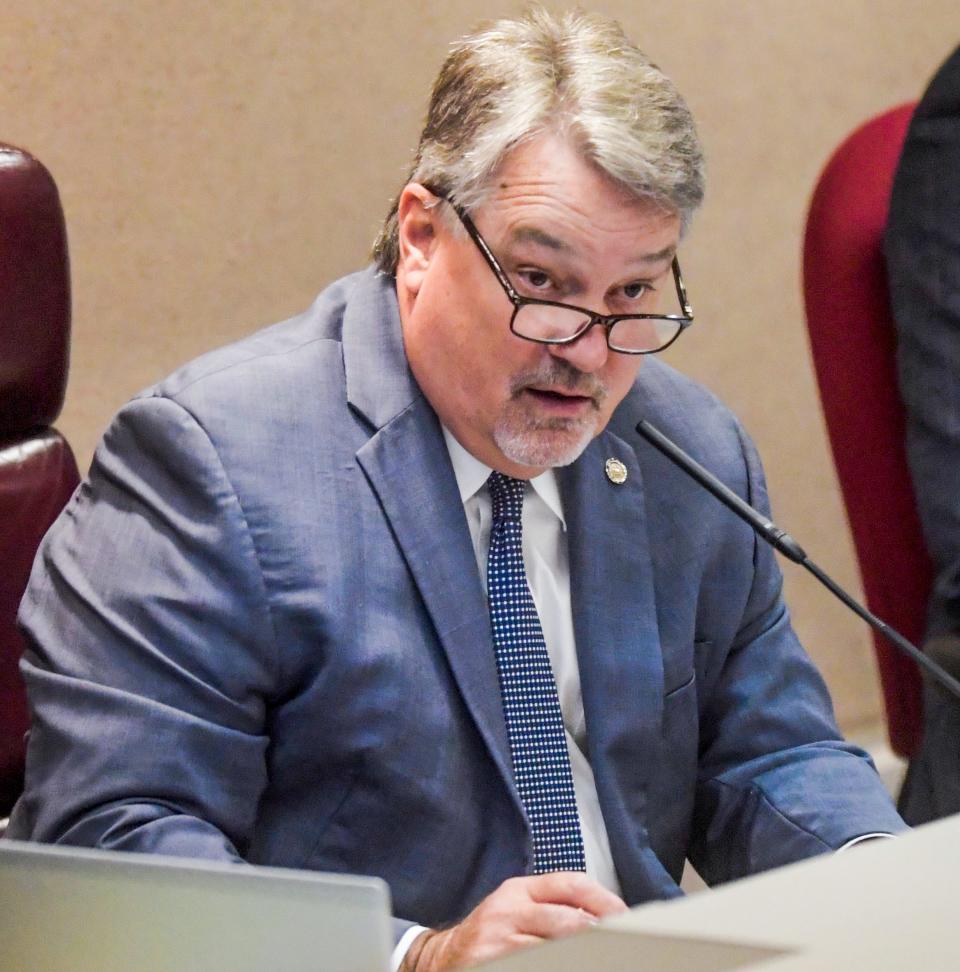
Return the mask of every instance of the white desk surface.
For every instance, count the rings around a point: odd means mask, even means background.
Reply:
[[[565,972],[567,968],[581,972],[661,972],[739,969],[761,972],[959,972],[960,963],[960,822],[959,816],[925,826],[899,838],[873,841],[834,855],[824,856],[681,899],[641,906],[575,939],[554,943],[488,965],[490,972]]]

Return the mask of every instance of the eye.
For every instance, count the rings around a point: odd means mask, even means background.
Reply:
[[[553,281],[550,275],[546,272],[537,268],[522,268],[517,271],[517,276],[524,285],[526,290],[541,292],[547,291],[553,288]]]
[[[648,281],[636,281],[623,286],[623,293],[626,298],[630,300],[637,300],[654,290],[652,286]]]

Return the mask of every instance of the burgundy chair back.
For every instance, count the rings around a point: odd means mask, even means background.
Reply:
[[[922,638],[933,571],[924,544],[907,462],[904,438],[905,416],[898,389],[895,360],[896,336],[890,307],[882,246],[894,174],[915,104],[906,104],[875,117],[851,133],[828,161],[817,183],[808,214],[803,257],[803,281],[808,331],[833,455],[849,519],[869,609],[917,644]],[[919,743],[922,723],[921,684],[917,667],[874,633],[891,746],[899,755],[912,756]]]
[[[70,328],[69,270],[64,219],[56,186],[44,166],[23,150],[0,144],[0,818],[8,812],[22,787],[24,736],[28,726],[26,699],[17,667],[24,643],[15,626],[16,613],[39,541],[78,483],[77,465],[67,442],[51,426],[62,408],[67,376]]]

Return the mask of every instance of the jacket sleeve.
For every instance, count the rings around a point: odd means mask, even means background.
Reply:
[[[205,432],[188,412],[169,399],[148,396],[131,402],[117,417],[96,454],[89,476],[43,542],[21,610],[21,623],[29,644],[21,665],[32,708],[26,788],[10,822],[10,837],[199,858],[242,859],[253,825],[258,802],[266,784],[266,708],[276,684],[276,646],[255,550],[238,500]]]
[[[839,848],[857,836],[874,832],[896,833],[906,829],[867,754],[843,741],[836,726],[826,686],[794,634],[782,596],[782,578],[771,547],[754,537],[752,582],[737,633],[707,687],[701,717],[701,741],[691,860],[708,884],[729,880]],[[746,500],[768,515],[768,502],[761,466],[752,445],[739,431],[746,473]]]

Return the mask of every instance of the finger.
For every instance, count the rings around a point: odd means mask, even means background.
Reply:
[[[538,936],[543,939],[551,939],[563,937],[584,931],[596,924],[596,917],[580,908],[561,904],[543,903],[532,903],[516,915],[516,929],[519,933]]]
[[[538,902],[560,904],[581,909],[589,914],[598,918],[620,913],[627,910],[627,906],[618,896],[581,872],[554,872],[529,879],[527,890],[531,898]]]

